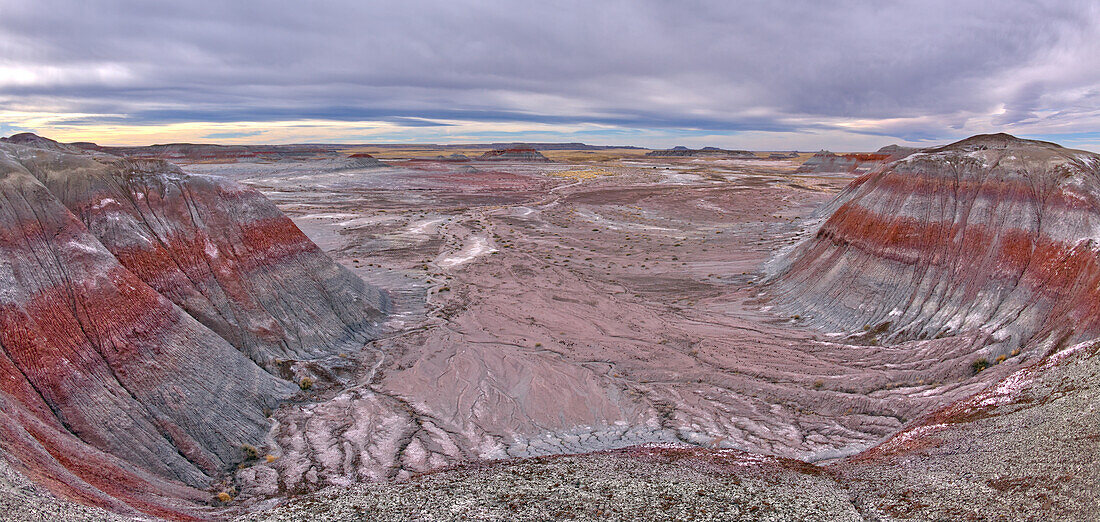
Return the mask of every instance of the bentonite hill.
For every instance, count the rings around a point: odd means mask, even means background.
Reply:
[[[226,147],[198,145],[111,148],[22,134],[0,141],[0,506],[13,519],[478,520],[613,519],[817,520],[1088,519],[1098,516],[1100,335],[1095,306],[1100,300],[1100,155],[997,133],[924,150],[892,147],[870,154],[649,153],[641,149],[315,146]]]
[[[298,392],[301,381],[327,378],[332,367],[315,376],[315,362],[343,351],[356,351],[375,334],[386,303],[383,297],[329,258],[257,191],[224,179],[188,175],[164,161],[84,154],[37,137],[17,136],[0,145],[3,294],[0,312],[2,449],[10,469],[60,497],[121,512],[181,517],[209,499],[207,489],[241,461],[241,446],[261,444],[271,424],[269,411]]]

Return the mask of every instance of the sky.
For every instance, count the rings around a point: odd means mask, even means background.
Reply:
[[[492,2],[486,1],[194,0],[171,2],[84,0],[0,0],[0,136],[29,130],[61,141],[92,141],[109,146],[177,142],[242,143],[461,143],[512,141],[581,141],[592,144],[666,147],[680,145],[762,150],[873,150],[887,144],[932,145],[986,132],[1006,132],[1100,152],[1100,2],[1064,0],[776,1],[679,0]]]

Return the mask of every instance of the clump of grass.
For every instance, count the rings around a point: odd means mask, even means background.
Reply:
[[[264,458],[266,463],[272,463],[279,458],[271,454],[267,454]]]
[[[250,444],[242,444],[241,449],[247,459],[250,460],[258,458],[259,455],[256,447]]]
[[[813,384],[814,389],[821,389],[824,385],[824,381],[820,379],[816,380]]]
[[[1000,354],[995,360],[995,364],[999,364],[1003,362],[1007,359],[1007,355],[1003,354]]]
[[[990,362],[986,358],[982,357],[975,360],[971,365],[972,374],[976,375],[991,366]]]
[[[314,384],[314,380],[308,377],[305,377],[299,382],[299,386],[301,390],[306,391],[310,390]]]
[[[233,498],[231,494],[225,491],[220,491],[216,496],[217,501],[224,503],[230,502]]]

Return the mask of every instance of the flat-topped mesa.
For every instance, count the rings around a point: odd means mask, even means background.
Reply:
[[[646,156],[655,157],[723,157],[736,158],[755,159],[758,157],[753,152],[745,150],[731,150],[714,147],[706,147],[699,149],[692,149],[682,146],[677,146],[670,149],[660,150],[655,150],[647,153]]]
[[[439,155],[432,159],[436,161],[461,162],[466,162],[470,161],[470,158],[463,154],[459,153],[453,153],[447,156]]]
[[[78,142],[64,145],[79,150],[99,152],[123,157],[164,159],[180,163],[203,162],[230,163],[241,161],[275,161],[285,159],[305,159],[320,156],[335,156],[334,147],[317,145],[226,145],[179,143],[139,146],[103,146],[88,142]]]
[[[798,315],[821,329],[845,332],[871,331],[887,342],[971,334],[991,357],[1028,345],[1027,349],[1040,350],[1100,335],[1100,156],[1051,144],[998,134],[977,136],[947,146],[919,151],[854,180],[838,197],[821,211],[827,218],[814,235],[768,266],[769,279],[762,292],[785,315]]]
[[[534,162],[549,162],[551,161],[534,148],[526,147],[512,147],[514,148],[499,149],[485,152],[476,159],[482,161],[511,161]]]
[[[372,337],[385,304],[382,296],[328,258],[259,192],[224,179],[187,175],[163,161],[58,152],[55,147],[37,148],[9,143],[0,143],[0,403],[0,452],[13,468],[65,498],[124,511],[135,508],[147,513],[177,516],[164,498],[205,499],[210,495],[194,488],[204,488],[243,459],[241,444],[260,445],[270,426],[264,412],[299,390],[276,359],[315,359],[358,349]]]

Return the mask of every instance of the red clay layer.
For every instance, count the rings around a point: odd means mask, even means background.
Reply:
[[[0,262],[11,288],[0,297],[0,448],[15,469],[63,498],[118,511],[178,519],[205,519],[195,503],[209,500],[211,480],[228,472],[241,458],[240,444],[260,444],[270,424],[263,413],[299,388],[264,371],[228,341],[198,321],[221,313],[237,322],[218,333],[244,328],[276,347],[288,344],[281,325],[290,323],[299,344],[321,353],[338,340],[360,347],[372,318],[362,282],[333,263],[288,219],[256,191],[222,180],[186,176],[170,165],[154,161],[119,160],[37,150],[21,152],[23,165],[5,156],[0,168]],[[191,305],[199,312],[194,317],[180,308]]]
[[[837,247],[854,248],[872,256],[914,266],[935,267],[953,272],[956,281],[963,285],[970,296],[993,279],[1026,283],[1030,290],[1062,304],[1059,308],[1066,308],[1067,302],[1074,304],[1069,310],[1051,310],[1056,313],[1071,312],[1070,320],[1084,330],[1100,332],[1100,288],[1096,283],[1100,276],[1100,266],[1096,252],[1087,243],[1059,241],[1025,229],[997,228],[984,224],[926,221],[916,218],[880,215],[860,207],[853,201],[841,206],[819,230],[817,238]],[[1052,213],[1081,210],[1075,203],[1080,199],[1055,195],[1047,200]],[[819,255],[806,255],[794,270],[818,267]],[[1017,191],[1004,191],[997,196],[1003,201]],[[820,254],[825,254],[821,244],[812,248]]]

